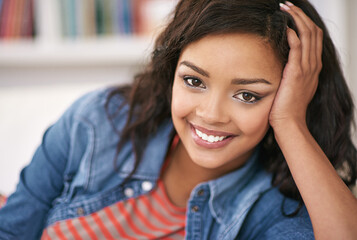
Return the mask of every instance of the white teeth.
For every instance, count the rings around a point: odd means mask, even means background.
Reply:
[[[196,129],[195,130],[197,135],[202,139],[211,143],[221,141],[227,137],[224,136],[218,136],[208,135]]]

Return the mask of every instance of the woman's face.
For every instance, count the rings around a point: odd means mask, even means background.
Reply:
[[[283,67],[270,46],[261,38],[255,35],[234,33],[208,36],[190,44],[183,50],[179,59],[175,74],[172,97],[172,117],[175,128],[181,140],[178,148],[186,153],[195,164],[202,167],[226,172],[239,167],[248,159],[257,145],[265,135],[269,127],[268,118],[271,107],[280,82]]]

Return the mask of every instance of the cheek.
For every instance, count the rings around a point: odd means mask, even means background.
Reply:
[[[257,135],[255,136],[260,137],[264,136],[269,126],[269,115],[271,107],[271,104],[261,104],[263,105],[256,106],[253,108],[249,108],[244,110],[240,110],[241,114],[239,116],[235,117],[235,122],[240,126],[240,130],[246,135],[250,136]]]
[[[186,116],[191,112],[193,108],[192,105],[192,101],[187,93],[183,90],[181,86],[178,86],[177,80],[176,79],[173,86],[172,95],[172,100],[171,107],[172,117],[175,118],[181,118]]]

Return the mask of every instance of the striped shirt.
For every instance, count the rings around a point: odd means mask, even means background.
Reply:
[[[44,230],[41,238],[42,240],[57,239],[135,239],[184,239],[185,233],[185,215],[186,209],[177,207],[173,205],[166,194],[163,182],[160,179],[156,188],[152,191],[136,198],[132,198],[127,200],[118,202],[90,215],[84,216],[77,218],[60,221],[55,223]]]
[[[2,195],[1,193],[0,196],[0,208],[4,206],[7,200],[7,197]]]

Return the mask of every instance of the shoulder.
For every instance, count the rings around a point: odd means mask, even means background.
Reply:
[[[69,115],[73,118],[79,118],[94,119],[103,116],[103,113],[114,111],[113,109],[117,109],[123,103],[124,99],[121,95],[115,95],[110,98],[110,94],[115,88],[102,88],[87,93],[78,98],[67,110],[64,115]]]
[[[299,203],[295,200],[283,196],[276,187],[274,187],[263,193],[256,203],[254,205],[248,214],[241,229],[238,239],[314,239],[312,225],[305,206],[301,207],[296,215],[292,216],[286,216],[296,211],[299,207]]]
[[[111,154],[114,150],[119,137],[117,133],[114,129],[114,125],[119,126],[118,122],[113,122],[110,118],[111,111],[117,110],[123,101],[122,97],[116,95],[109,99],[111,93],[114,88],[104,88],[89,92],[78,98],[62,115],[53,125],[48,128],[43,137],[41,148],[45,153],[47,159],[51,159],[51,162],[61,164],[58,168],[62,175],[67,179],[72,179],[75,174],[79,174],[82,176],[92,177],[92,168],[96,168],[95,163],[100,162],[106,155],[102,153]],[[121,114],[120,120],[124,125],[126,117]],[[83,172],[78,172],[80,164],[84,165],[81,169]],[[86,181],[92,180],[88,178]]]
[[[95,90],[87,93],[81,96],[70,105],[54,125],[58,128],[68,133],[76,131],[78,127],[93,128],[99,127],[113,130],[113,125],[119,126],[124,125],[126,118],[125,117],[128,107],[125,103],[124,97],[119,94],[111,95],[111,94],[115,89],[114,87],[108,88],[109,87]],[[121,111],[117,110],[121,109]]]

